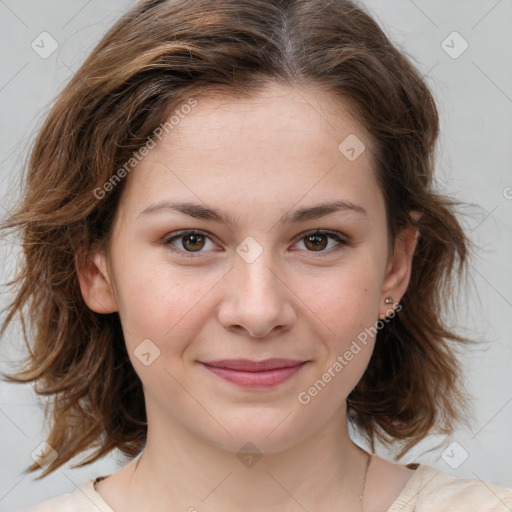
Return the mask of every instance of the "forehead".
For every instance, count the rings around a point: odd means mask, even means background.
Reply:
[[[235,202],[243,197],[246,204],[253,201],[261,206],[272,201],[297,203],[303,198],[312,202],[318,199],[337,200],[336,194],[342,191],[346,200],[360,203],[366,195],[366,202],[375,202],[376,184],[374,177],[373,144],[364,126],[355,118],[348,103],[317,87],[295,88],[274,84],[250,97],[236,97],[225,94],[203,93],[194,97],[196,105],[186,111],[130,175],[126,193],[141,206],[149,201],[176,195],[219,205],[218,200]],[[333,197],[325,198],[327,192]]]
[[[256,94],[240,97],[228,93],[206,91],[195,97],[197,104],[188,114],[182,116],[178,123],[166,137],[168,144],[179,143],[184,147],[189,137],[197,140],[200,136],[202,142],[215,150],[215,143],[220,140],[225,148],[228,141],[227,134],[236,135],[236,147],[241,139],[250,141],[252,145],[259,142],[267,146],[270,138],[275,141],[290,144],[294,140],[308,143],[307,146],[319,147],[319,138],[324,139],[322,145],[331,145],[338,146],[340,137],[355,133],[363,140],[369,150],[372,142],[363,124],[358,121],[348,100],[334,95],[319,86],[290,86],[274,83],[270,83]]]

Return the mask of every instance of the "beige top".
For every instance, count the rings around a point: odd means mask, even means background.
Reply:
[[[392,505],[386,512],[512,512],[512,489],[489,482],[476,479],[459,479],[429,465],[412,463],[405,466],[416,470]],[[85,482],[73,492],[50,499],[24,511],[25,512],[114,512],[95,489],[94,484],[107,476],[101,476],[93,480],[89,480]]]

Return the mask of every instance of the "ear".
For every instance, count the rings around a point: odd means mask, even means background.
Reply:
[[[93,311],[104,314],[110,313],[118,311],[118,306],[114,294],[108,270],[106,256],[104,251],[93,252],[78,269],[78,277],[82,295],[88,307]]]
[[[414,254],[420,234],[417,228],[410,224],[399,232],[396,238],[393,254],[387,266],[385,278],[382,289],[381,303],[383,303],[386,297],[392,297],[395,303],[399,303],[406,291],[409,283],[412,270],[412,262]],[[416,221],[422,216],[421,212],[412,211],[408,213]]]

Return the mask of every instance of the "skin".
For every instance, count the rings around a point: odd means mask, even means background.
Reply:
[[[143,384],[148,420],[147,444],[142,457],[97,484],[96,489],[116,512],[179,510],[220,511],[297,511],[360,510],[359,497],[368,456],[350,440],[346,415],[346,397],[365,373],[376,340],[370,337],[351,361],[305,406],[296,399],[299,393],[308,390],[366,328],[374,326],[380,313],[391,313],[385,297],[400,301],[408,286],[418,231],[411,227],[402,230],[391,252],[387,238],[385,201],[375,179],[372,142],[365,129],[350,115],[348,105],[319,89],[271,84],[251,99],[237,99],[210,93],[196,97],[198,104],[158,144],[128,176],[107,250],[93,253],[90,264],[80,272],[81,291],[89,308],[99,313],[119,312],[130,359]],[[197,362],[225,358],[267,359],[275,356],[310,361],[290,379],[268,390],[244,389],[219,378]],[[374,455],[368,474],[365,495],[365,512],[387,510],[412,475],[411,470]],[[196,202],[227,212],[239,223],[235,226],[194,218],[166,209],[140,215],[149,206],[163,200]],[[280,225],[280,218],[295,209],[341,199],[364,207],[368,215],[343,210],[318,219]],[[349,134],[356,134],[367,148],[355,161],[349,161],[337,148]],[[161,354],[147,367],[133,353],[144,339],[150,339]],[[235,251],[247,237],[253,237],[263,252],[253,261],[248,262]],[[235,455],[249,441],[263,455],[253,467],[244,466]],[[315,229],[336,231],[348,242],[345,246],[323,234],[318,249],[305,236]],[[196,242],[189,237],[173,238],[171,251],[169,237],[182,229],[198,229],[210,236]]]

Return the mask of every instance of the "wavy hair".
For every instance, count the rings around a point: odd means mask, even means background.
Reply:
[[[96,449],[75,468],[91,463],[116,448],[133,458],[145,447],[147,423],[142,385],[128,358],[118,313],[99,315],[85,306],[78,280],[78,271],[87,261],[93,249],[106,245],[125,179],[98,194],[168,118],[194,94],[220,90],[234,97],[250,97],[271,81],[291,85],[317,85],[347,102],[370,133],[375,146],[376,176],[385,200],[389,239],[393,242],[400,228],[413,224],[421,233],[414,257],[410,283],[401,303],[403,309],[380,330],[367,370],[347,399],[348,417],[374,448],[375,439],[403,446],[398,459],[431,432],[452,433],[456,422],[467,419],[468,401],[456,352],[460,345],[475,343],[453,332],[446,317],[457,286],[466,277],[471,244],[457,217],[458,202],[435,190],[434,159],[440,123],[435,101],[427,83],[403,51],[396,48],[372,16],[349,0],[140,0],[111,27],[54,101],[30,150],[24,170],[23,191],[14,211],[2,225],[2,233],[18,233],[23,251],[17,274],[7,285],[14,291],[0,334],[19,316],[28,354],[14,374],[4,374],[4,380],[22,383],[33,382],[36,395],[48,397],[44,418],[51,424],[47,441],[59,454],[38,478],[44,477],[83,451]],[[422,211],[421,219],[412,219],[408,212]],[[36,471],[41,465],[34,463],[24,471]]]

